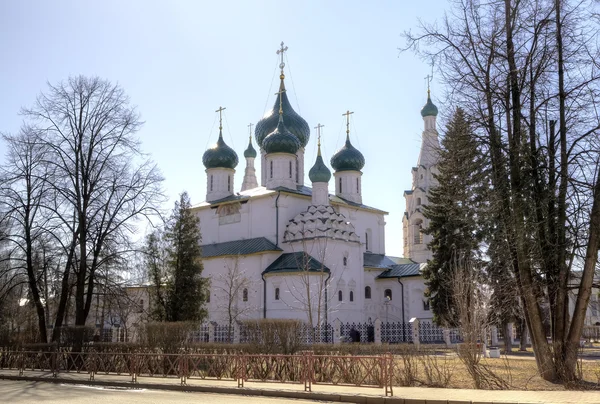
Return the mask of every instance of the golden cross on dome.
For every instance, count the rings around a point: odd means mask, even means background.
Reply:
[[[252,135],[252,129],[253,123],[249,123],[248,125],[249,129],[249,135],[250,141],[251,143]]]
[[[286,91],[285,88],[280,88],[280,90],[274,94],[279,96],[280,105],[279,108],[279,115],[283,115],[282,102],[282,94]]]
[[[318,154],[320,157],[321,153],[321,148],[320,150],[321,144],[321,133],[320,129],[325,126],[319,123],[318,124],[314,129],[318,130],[317,131],[318,141]]]
[[[280,66],[279,66],[281,70],[281,74],[283,74],[283,70],[285,66],[284,59],[284,51],[285,53],[288,49],[288,47],[286,45],[284,48],[284,42],[282,41],[280,45],[280,49],[276,52],[277,55],[281,55],[281,61]]]
[[[347,112],[341,115],[346,116],[347,123],[346,124],[347,128],[346,132],[349,137],[349,131],[350,133],[349,127],[349,123],[350,115],[354,113],[355,112],[350,112],[348,109]]]
[[[223,107],[220,106],[218,110],[214,111],[217,112],[219,112],[219,129],[222,130],[222,111],[226,109],[227,108]]]

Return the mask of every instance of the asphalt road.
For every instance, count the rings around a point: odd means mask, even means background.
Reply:
[[[229,395],[189,392],[191,393],[182,392],[151,390],[142,390],[96,387],[80,385],[67,385],[39,382],[0,380],[0,403],[41,404],[77,403],[86,404],[153,404],[198,403],[256,404],[274,404],[288,402],[293,402],[297,404],[314,404],[313,401],[303,400],[270,398],[255,396]]]

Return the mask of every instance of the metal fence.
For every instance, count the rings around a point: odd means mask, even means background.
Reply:
[[[306,391],[311,391],[313,384],[347,385],[352,386],[385,388],[386,395],[392,395],[394,357],[390,354],[363,356],[349,355],[316,355],[308,351],[293,355],[245,354],[204,354],[186,353],[174,354],[152,353],[112,353],[94,352],[80,353],[56,351],[47,352],[2,350],[0,354],[0,370],[17,370],[21,376],[28,371],[48,371],[56,378],[61,373],[74,372],[88,374],[90,380],[95,380],[95,375],[130,375],[132,383],[137,383],[139,377],[160,377],[180,379],[181,385],[186,385],[189,379],[237,380],[238,387],[243,387],[245,382],[259,381],[266,382],[303,383]]]

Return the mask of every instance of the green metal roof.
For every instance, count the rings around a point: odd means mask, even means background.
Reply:
[[[293,253],[284,253],[263,271],[263,274],[272,273],[306,272],[312,272],[329,273],[330,269],[310,255],[304,252],[295,252]]]
[[[363,262],[364,262],[363,266],[370,268],[387,269],[397,264],[393,260],[383,254],[376,254],[365,252],[363,255]]]
[[[405,264],[395,265],[386,271],[380,274],[376,279],[399,278],[409,277],[416,276],[421,276],[422,270],[425,268],[426,264],[422,263],[421,264],[415,263]]]
[[[262,252],[272,251],[277,252],[282,251],[280,248],[264,237],[257,238],[218,243],[208,244],[202,246],[203,257],[206,258],[231,255],[247,255]]]

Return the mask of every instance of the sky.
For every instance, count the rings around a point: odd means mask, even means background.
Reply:
[[[224,106],[224,136],[226,143],[235,149],[240,159],[235,178],[235,190],[241,187],[245,164],[243,152],[248,142],[248,123],[255,124],[274,103],[278,87],[279,61],[276,52],[283,40],[289,48],[286,54],[286,86],[292,106],[311,126],[311,139],[305,149],[306,182],[309,186],[308,171],[315,161],[317,145],[315,126],[322,124],[322,152],[328,167],[330,157],[343,145],[345,138],[345,110],[352,110],[350,139],[366,158],[362,179],[363,203],[390,212],[386,219],[386,251],[388,255],[402,256],[402,217],[405,206],[403,191],[411,188],[411,168],[417,162],[423,125],[419,111],[426,102],[426,77],[432,68],[411,52],[399,52],[398,48],[404,46],[403,32],[417,29],[419,20],[435,22],[449,6],[445,0],[337,1],[308,0],[302,1],[147,1],[140,0],[66,1],[0,0],[0,133],[16,133],[22,122],[20,108],[32,105],[37,95],[46,89],[47,83],[57,83],[73,75],[97,76],[121,85],[146,122],[138,134],[144,151],[155,161],[165,178],[164,187],[171,207],[182,191],[187,191],[195,205],[205,199],[207,181],[201,155],[218,139],[218,107]],[[436,99],[436,93],[443,94],[434,77],[431,95],[442,112],[443,107]],[[0,162],[4,161],[6,146],[0,142]]]

